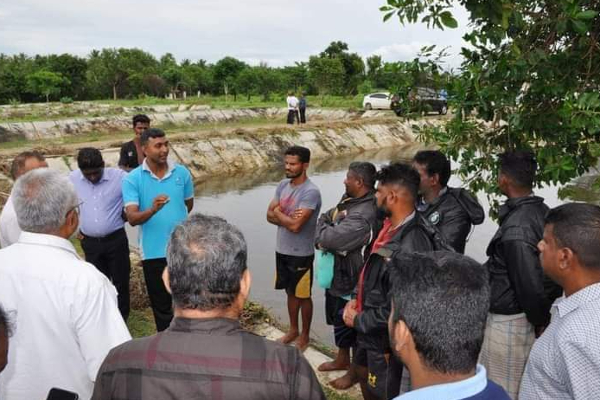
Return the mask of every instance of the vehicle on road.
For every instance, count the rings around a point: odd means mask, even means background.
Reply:
[[[399,116],[407,113],[408,112],[417,112],[427,114],[430,112],[436,112],[442,115],[446,115],[448,111],[447,95],[445,90],[439,91],[431,88],[421,87],[417,87],[408,91],[407,101],[408,105],[403,101],[401,96],[395,96],[390,106],[393,111]]]
[[[372,93],[364,96],[363,101],[363,107],[365,110],[380,109],[391,109],[391,94],[388,92],[378,92],[376,93]]]

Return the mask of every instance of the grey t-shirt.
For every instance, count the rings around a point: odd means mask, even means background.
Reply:
[[[310,218],[302,227],[299,233],[294,233],[283,227],[278,227],[277,232],[276,251],[281,254],[296,256],[309,256],[314,254],[314,239],[316,230],[316,226],[321,206],[321,195],[317,186],[308,179],[302,184],[297,186],[292,186],[289,179],[284,179],[279,184],[276,190],[275,198],[279,203],[281,211],[290,217],[296,209],[311,209],[313,212]]]

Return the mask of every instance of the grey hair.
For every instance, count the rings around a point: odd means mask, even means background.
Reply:
[[[194,214],[174,229],[167,248],[167,260],[172,298],[176,307],[183,309],[195,309],[204,311],[218,309],[225,309],[231,306],[240,292],[240,283],[244,272],[247,268],[247,245],[241,232],[223,218],[198,214]]]
[[[23,231],[38,233],[52,233],[58,231],[60,227],[64,225],[68,212],[78,205],[78,197],[74,187],[67,176],[59,171],[43,168],[30,171],[23,175],[16,181],[12,194],[16,214],[19,225]]]
[[[363,162],[358,161],[352,162],[349,166],[349,170],[351,171],[359,177],[367,188],[372,189],[374,188],[376,180],[375,180],[377,172],[376,167],[372,163],[368,162]]]

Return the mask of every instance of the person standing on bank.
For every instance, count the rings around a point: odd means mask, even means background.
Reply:
[[[350,300],[365,261],[365,250],[377,233],[377,217],[374,188],[375,184],[376,169],[374,165],[368,162],[352,162],[344,179],[345,193],[337,206],[322,214],[318,221],[315,242],[317,248],[333,254],[334,259],[331,286],[325,292],[325,311],[327,324],[334,326],[335,343],[339,350],[334,361],[323,363],[317,368],[321,371],[348,370],[347,374],[330,382],[330,385],[339,390],[346,390],[358,381],[350,356],[350,350],[356,346],[356,331],[346,326],[342,318],[345,305]]]
[[[70,172],[70,180],[74,185],[80,201],[80,219],[79,236],[86,261],[92,264],[100,271],[110,279],[117,289],[119,310],[125,321],[127,321],[130,308],[129,283],[130,279],[130,256],[128,240],[124,227],[123,210],[122,182],[127,173],[120,169],[114,168],[106,168],[100,150],[93,148],[81,148],[77,156],[78,170]]]
[[[123,181],[123,198],[127,219],[132,226],[141,225],[141,231],[139,236],[144,276],[155,320],[157,331],[162,331],[168,327],[173,317],[171,296],[167,291],[162,280],[162,274],[166,264],[165,254],[169,236],[176,225],[185,219],[193,207],[194,197],[194,189],[191,175],[187,168],[168,159],[169,151],[169,143],[164,132],[159,129],[152,128],[143,132],[140,139],[146,158],[140,166],[128,174]]]
[[[293,92],[290,91],[286,100],[287,104],[288,113],[287,118],[287,124],[289,124],[293,125],[295,120],[297,116],[298,100],[295,96]]]
[[[124,171],[129,172],[141,165],[145,156],[142,150],[141,138],[141,134],[150,127],[150,121],[149,117],[143,114],[138,114],[133,117],[133,128],[135,135],[132,140],[123,144],[120,150],[120,157],[118,163],[119,168],[123,169]]]
[[[420,198],[417,204],[417,209],[432,225],[436,226],[447,242],[455,251],[464,254],[467,238],[471,231],[473,225],[478,225],[482,223],[485,217],[485,212],[475,197],[466,190],[461,188],[453,188],[446,186],[451,175],[451,167],[450,162],[442,152],[428,150],[417,152],[413,160],[413,166],[419,173],[421,179],[419,188]]]
[[[499,228],[487,248],[488,259],[484,267],[490,271],[491,302],[480,360],[488,372],[490,379],[502,386],[513,399],[517,398],[522,374],[532,346],[536,337],[540,336],[550,321],[550,308],[554,299],[562,294],[562,289],[545,277],[539,259],[537,246],[543,235],[544,229],[544,219],[548,209],[542,197],[532,195],[537,166],[533,153],[525,151],[515,151],[500,154],[499,161],[498,185],[500,190],[509,200],[500,208],[498,217]]]
[[[305,124],[306,122],[306,110],[307,104],[306,95],[303,91],[299,100],[299,123],[301,124]]]
[[[321,195],[319,189],[307,176],[310,159],[310,149],[299,146],[292,146],[286,150],[284,158],[286,178],[280,182],[276,190],[275,196],[270,203],[267,212],[267,221],[277,226],[276,255],[276,278],[275,289],[285,290],[287,294],[287,302],[290,325],[289,331],[281,338],[281,342],[286,344],[296,341],[296,345],[302,352],[308,347],[313,310],[311,295],[313,275],[314,247],[315,232],[317,221],[321,206]],[[302,316],[302,330],[300,333],[298,320],[300,311]]]

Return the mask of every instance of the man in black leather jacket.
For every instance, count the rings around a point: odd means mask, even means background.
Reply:
[[[322,214],[317,223],[315,242],[316,248],[334,254],[334,272],[330,288],[326,290],[326,302],[325,311],[327,323],[334,326],[335,343],[339,350],[334,361],[321,364],[318,368],[320,371],[349,370],[347,374],[330,382],[334,388],[342,390],[347,389],[356,383],[356,374],[350,362],[350,349],[356,345],[356,332],[344,324],[342,317],[344,307],[350,299],[358,281],[359,275],[365,261],[365,250],[378,231],[378,227],[374,189],[376,170],[375,166],[368,162],[352,162],[349,167],[344,183],[345,193],[337,206]]]
[[[439,151],[428,150],[417,152],[413,160],[413,166],[419,173],[421,179],[419,191],[421,196],[416,207],[442,234],[450,246],[457,252],[464,254],[467,238],[471,231],[473,225],[478,225],[482,223],[485,215],[483,209],[474,196],[466,190],[461,188],[452,188],[447,186],[451,173],[450,161]]]
[[[487,248],[488,260],[485,265],[489,270],[491,291],[490,313],[487,322],[484,342],[481,354],[481,362],[487,370],[489,378],[503,387],[513,399],[517,397],[521,377],[530,351],[536,336],[540,334],[550,321],[550,308],[554,299],[561,294],[561,289],[545,277],[540,263],[537,245],[543,235],[544,219],[548,209],[542,197],[534,196],[532,191],[537,165],[532,153],[521,151],[503,153],[499,158],[500,163],[498,182],[499,189],[509,199],[499,210],[499,228]]]
[[[427,252],[435,249],[428,222],[416,212],[415,205],[419,184],[419,174],[411,167],[404,164],[392,164],[381,169],[377,174],[378,185],[376,194],[378,210],[386,217],[378,236],[372,245],[371,253],[361,273],[357,287],[357,299],[349,302],[344,311],[344,322],[357,330],[358,349],[354,359],[356,363],[364,399],[391,399],[398,395],[402,370],[402,366],[391,354],[388,331],[388,320],[390,312],[390,260],[394,253]]]

